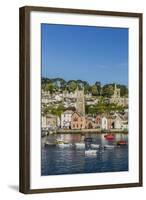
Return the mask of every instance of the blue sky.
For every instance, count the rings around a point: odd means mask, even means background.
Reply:
[[[124,28],[109,28],[97,27],[81,26],[61,25],[41,24],[41,36],[42,48],[41,52],[42,58],[42,77],[54,78],[58,77],[63,78],[66,80],[75,80],[79,79],[87,81],[91,84],[93,84],[97,81],[99,81],[103,84],[110,83],[118,83],[128,85],[128,29]]]

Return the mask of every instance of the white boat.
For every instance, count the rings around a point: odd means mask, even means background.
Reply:
[[[80,149],[84,149],[85,147],[85,143],[75,143],[75,147]]]
[[[62,148],[67,147],[71,147],[73,145],[70,143],[58,143],[57,146],[60,147],[64,147]]]
[[[91,148],[97,149],[101,146],[99,144],[91,144]]]
[[[71,147],[73,145],[70,143],[66,142],[62,140],[56,140],[56,145],[60,147]]]
[[[104,148],[112,149],[116,147],[113,145],[104,145]]]
[[[97,150],[92,150],[94,149],[90,150],[92,149],[88,150],[85,150],[85,155],[96,155],[97,154]]]

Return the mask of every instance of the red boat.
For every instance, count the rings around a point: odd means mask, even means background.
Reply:
[[[121,140],[117,142],[117,145],[126,145],[127,144],[125,140]]]
[[[107,140],[111,140],[115,138],[114,134],[106,134],[108,135],[104,135],[104,136]]]

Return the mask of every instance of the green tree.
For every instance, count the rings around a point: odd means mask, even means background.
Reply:
[[[91,88],[91,91],[93,96],[97,96],[98,94],[97,86],[95,85],[94,84]]]
[[[114,91],[114,89],[112,85],[110,84],[106,85],[104,85],[102,89],[102,95],[105,97],[111,97],[113,95]]]
[[[44,90],[48,92],[49,91],[52,95],[54,88],[54,87],[52,83],[48,83],[50,84],[46,84],[44,88]]]
[[[128,96],[128,90],[127,86],[123,85],[117,85],[118,88],[120,88],[120,95],[121,97]]]
[[[101,93],[101,82],[97,81],[96,80],[95,84],[97,88],[98,92],[98,95],[102,94]]]
[[[72,80],[67,83],[68,89],[70,92],[74,92],[76,90],[77,86],[77,85],[76,81]]]

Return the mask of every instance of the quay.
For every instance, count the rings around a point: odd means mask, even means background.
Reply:
[[[66,134],[64,133],[68,134],[69,132],[69,134],[74,133],[78,133],[82,134],[87,133],[97,133],[99,134],[102,133],[100,134],[105,133],[123,133],[127,134],[129,132],[126,130],[116,129],[108,130],[94,129],[77,129],[73,130],[69,129],[66,130],[60,129],[55,132],[57,133],[61,133]]]
[[[83,134],[90,133],[88,134],[92,133],[90,134],[94,133],[97,134],[112,133],[116,133],[114,134],[119,133],[128,134],[128,131],[127,130],[115,129],[108,130],[96,129],[73,129],[75,130],[69,129],[64,130],[66,129],[57,129],[59,130],[52,131],[46,130],[42,130],[42,137],[47,135],[54,134]]]

